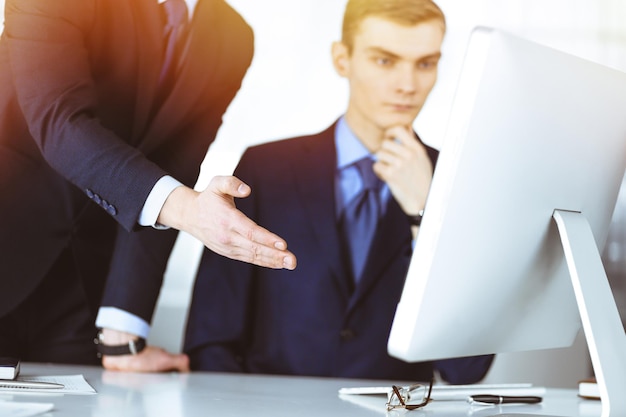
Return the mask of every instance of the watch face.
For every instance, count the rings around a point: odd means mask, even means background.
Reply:
[[[407,215],[409,222],[412,226],[420,226],[422,221],[423,215],[424,210],[420,210],[420,211],[418,214],[414,215]]]

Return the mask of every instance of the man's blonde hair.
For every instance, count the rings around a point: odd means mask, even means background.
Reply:
[[[445,33],[445,16],[439,7],[431,0],[349,0],[345,10],[342,29],[342,42],[351,54],[355,37],[361,23],[365,18],[373,16],[389,20],[395,23],[411,26],[428,21],[435,20],[440,21]]]

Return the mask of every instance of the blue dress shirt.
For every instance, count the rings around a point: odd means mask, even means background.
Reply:
[[[363,187],[363,183],[360,175],[356,167],[352,164],[361,159],[368,156],[376,160],[376,158],[363,144],[352,131],[345,120],[345,117],[341,117],[336,124],[335,137],[335,144],[337,155],[336,187],[335,192],[337,205],[336,208],[336,218],[339,219],[347,203],[359,194]],[[382,214],[383,214],[391,192],[385,183],[381,189]]]

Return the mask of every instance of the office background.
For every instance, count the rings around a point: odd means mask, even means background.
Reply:
[[[226,113],[223,125],[203,164],[196,189],[203,189],[213,175],[230,174],[247,146],[276,139],[319,131],[331,124],[342,113],[347,101],[347,86],[334,72],[330,58],[330,43],[340,37],[341,18],[346,0],[228,0],[252,26],[255,32],[255,57],[239,93]],[[626,3],[621,0],[437,0],[447,17],[448,30],[444,44],[438,82],[415,124],[416,129],[426,142],[437,148],[441,145],[468,34],[476,24],[498,27],[576,55],[626,71]],[[580,335],[573,348],[499,355],[487,379],[491,382],[529,381],[549,386],[574,387],[577,380],[591,373],[584,336]],[[186,234],[181,234],[170,259],[150,341],[175,351],[179,350],[192,282],[202,248],[201,244]],[[623,184],[603,258],[622,317],[626,319],[626,185]],[[4,0],[0,0],[0,8],[4,10]]]

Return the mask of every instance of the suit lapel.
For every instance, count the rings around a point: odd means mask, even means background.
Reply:
[[[309,220],[323,257],[319,262],[326,262],[331,270],[338,287],[347,300],[350,292],[346,269],[341,256],[342,252],[336,218],[335,207],[335,188],[336,152],[334,140],[334,123],[329,129],[302,143],[305,148],[303,154],[305,158],[294,162],[299,165],[294,167],[296,186],[299,199],[303,202]]]
[[[211,109],[222,112],[227,109],[221,107],[229,104],[232,99],[231,93],[239,88],[241,68],[248,68],[250,58],[246,50],[251,47],[246,43],[247,38],[237,32],[242,29],[243,23],[229,6],[215,1],[198,1],[189,30],[188,37],[175,81],[172,90],[158,110],[150,132],[160,135],[172,134],[172,126],[183,126],[200,112],[207,112],[198,103],[212,103]],[[202,98],[205,94],[210,94],[209,98]],[[242,47],[241,51],[236,49]],[[237,85],[232,84],[236,81]]]
[[[211,63],[203,58],[208,58],[208,54],[193,52],[199,48],[198,41],[201,38],[197,32],[203,30],[197,25],[192,25],[187,41],[185,57],[180,67],[171,91],[166,97],[156,112],[155,118],[151,126],[150,133],[166,136],[172,133],[172,127],[182,125],[181,121],[185,116],[194,114],[193,109],[197,101],[193,95],[201,96],[207,82],[210,78]]]
[[[137,143],[144,138],[154,110],[154,105],[158,88],[158,79],[163,52],[163,23],[160,8],[156,1],[130,1],[128,3],[132,9],[135,23],[137,27],[135,31],[136,37],[135,42],[138,53],[137,74],[137,100],[135,104],[135,114],[132,133],[133,143]]]
[[[142,82],[141,111],[147,112],[150,123],[143,135],[152,141],[156,138],[170,137],[176,133],[174,129],[186,125],[201,115],[221,121],[221,117],[241,84],[241,80],[250,63],[252,52],[251,32],[245,22],[226,2],[208,1],[199,0],[195,8],[183,55],[180,59],[178,72],[171,90],[162,102],[152,106],[158,91],[158,79],[163,59],[163,44],[162,23],[150,25],[151,36],[158,36],[158,54],[151,50],[143,55],[140,76],[147,74],[148,78]],[[162,19],[159,8],[151,11],[151,16]]]

